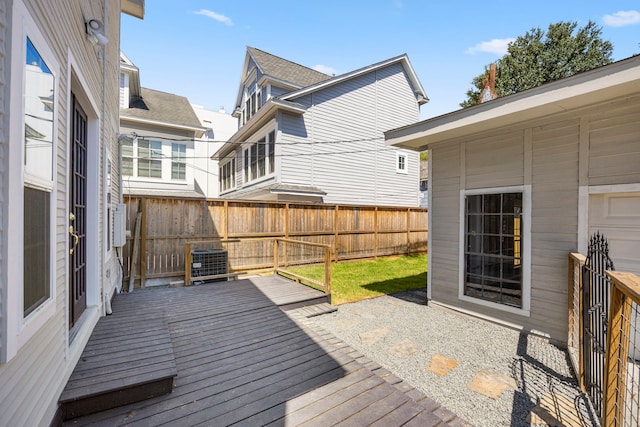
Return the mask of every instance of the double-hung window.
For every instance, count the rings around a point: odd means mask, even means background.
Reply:
[[[467,194],[465,200],[464,284],[464,295],[475,298],[520,309],[524,308],[524,284],[523,257],[523,192],[506,192],[489,194]]]
[[[162,178],[162,142],[138,138],[137,144],[138,142],[138,176],[143,177]]]
[[[399,173],[406,174],[408,173],[407,160],[407,154],[405,153],[396,153],[396,172]]]
[[[244,150],[244,182],[250,182],[259,179],[274,173],[275,169],[275,131],[271,131],[267,135],[251,145]]]
[[[219,168],[219,187],[220,193],[230,190],[235,188],[235,168],[236,162],[235,157],[226,160],[222,163]]]
[[[186,145],[184,144],[172,143],[172,152],[171,175],[172,180],[186,180]]]

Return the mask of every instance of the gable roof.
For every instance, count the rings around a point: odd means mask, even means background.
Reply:
[[[413,87],[414,92],[420,105],[428,102],[428,98],[406,54],[403,54],[398,56],[366,66],[361,68],[317,83],[286,94],[280,97],[282,100],[290,100],[309,93],[314,92],[373,71],[384,68],[395,63],[400,63],[403,67]]]
[[[425,150],[432,144],[443,142],[493,129],[543,117],[624,97],[637,96],[640,92],[640,54],[632,57],[622,60],[524,91],[409,125],[384,132],[386,144],[419,151]]]
[[[306,87],[331,78],[331,76],[268,53],[253,47],[247,47],[247,54],[252,58],[263,74],[276,80],[280,80],[300,87]]]
[[[171,94],[146,88],[141,88],[141,97],[132,101],[129,108],[119,110],[123,119],[131,119],[139,121],[154,122],[160,125],[176,125],[180,127],[184,127],[191,128],[196,131],[205,131],[202,126],[191,105],[186,97]]]

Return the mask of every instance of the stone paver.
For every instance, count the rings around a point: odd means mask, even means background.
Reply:
[[[415,343],[407,338],[403,340],[399,341],[389,348],[388,352],[396,356],[409,356],[415,353],[419,350]]]
[[[386,327],[382,327],[384,328],[380,328],[361,333],[359,335],[362,345],[370,345],[374,343],[379,341],[385,337],[390,333],[390,329]]]
[[[485,369],[478,372],[474,378],[468,386],[469,389],[476,392],[491,398],[496,399],[505,391],[511,389],[515,389],[517,385],[514,379],[505,375]]]
[[[454,368],[458,365],[457,361],[440,354],[435,354],[432,358],[429,366],[427,369],[432,372],[440,376],[444,376],[449,373],[450,370]]]

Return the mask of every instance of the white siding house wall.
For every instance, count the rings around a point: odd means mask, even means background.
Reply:
[[[8,222],[9,203],[4,203],[7,199],[9,184],[16,190],[6,177],[10,167],[15,169],[15,161],[9,167],[7,129],[10,121],[5,113],[10,105],[21,100],[6,98],[12,85],[9,79],[12,63],[25,61],[20,52],[8,52],[12,33],[19,37],[23,35],[22,17],[12,16],[12,8],[25,6],[27,16],[34,21],[35,28],[42,36],[57,65],[52,70],[56,78],[54,165],[54,180],[51,200],[55,213],[54,230],[55,254],[52,267],[54,275],[52,315],[23,343],[19,343],[15,354],[7,357],[7,347],[0,348],[3,360],[0,364],[0,424],[11,426],[48,426],[56,413],[58,398],[99,316],[104,313],[104,298],[111,293],[120,279],[115,257],[108,256],[105,241],[106,215],[104,191],[106,154],[115,152],[118,106],[118,75],[111,72],[103,83],[103,65],[96,47],[87,40],[84,31],[84,18],[95,18],[104,21],[109,41],[103,56],[111,64],[118,62],[120,17],[119,2],[108,2],[105,7],[102,1],[16,0],[0,4],[0,50],[3,54],[0,66],[0,111],[2,123],[0,131],[0,178],[2,205],[0,227],[0,343],[7,343],[7,289],[22,285],[19,272],[22,268],[21,254],[12,254],[12,259],[19,259],[19,268],[14,265],[9,273],[8,256],[20,231],[5,232]],[[87,253],[89,259],[87,309],[73,341],[69,343],[68,298],[68,236],[69,202],[67,193],[69,160],[68,151],[71,97],[71,91],[76,93],[89,118],[89,172],[91,228]],[[21,120],[19,109],[12,111],[14,120]],[[12,210],[22,213],[22,209],[13,202]],[[14,301],[19,310],[21,301]],[[108,13],[104,17],[103,6]],[[117,182],[117,174],[111,178]]]
[[[5,354],[6,328],[6,309],[8,276],[7,275],[7,257],[8,247],[6,233],[7,225],[8,195],[8,184],[7,177],[9,160],[7,154],[9,118],[9,99],[5,90],[0,90],[0,355]],[[10,6],[3,1],[0,5],[0,59],[0,88],[8,88],[10,83],[8,72],[11,66],[8,53],[10,49],[11,38],[10,34],[11,24]]]
[[[302,116],[283,115],[282,136],[281,177],[282,183],[313,185],[328,193],[324,199],[325,203],[344,203],[417,206],[419,202],[419,153],[385,147],[382,131],[415,122],[419,115],[418,107],[401,65],[395,64],[386,68],[357,77],[294,100],[308,108],[307,112]],[[407,156],[408,173],[404,174],[396,171],[398,151]],[[302,144],[290,144],[297,141]]]

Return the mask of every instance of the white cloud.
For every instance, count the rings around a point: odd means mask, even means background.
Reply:
[[[493,39],[489,41],[482,42],[466,50],[466,54],[475,54],[479,52],[484,52],[493,53],[500,56],[506,55],[507,51],[508,44],[515,41],[515,38],[509,38],[505,39]]]
[[[325,65],[319,64],[312,67],[315,70],[325,74],[331,75],[335,75],[337,74],[337,70],[331,67]]]
[[[617,27],[621,27],[631,25],[635,25],[640,24],[640,11],[631,10],[629,11],[619,11],[613,14],[604,15],[603,20],[604,24],[608,26]]]
[[[194,14],[201,15],[205,16],[230,26],[233,25],[232,19],[228,17],[217,13],[216,12],[204,9],[201,9],[201,10],[194,12]]]

